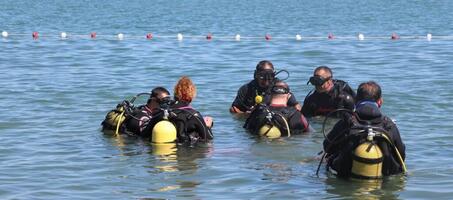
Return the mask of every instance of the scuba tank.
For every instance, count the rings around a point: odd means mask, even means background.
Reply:
[[[377,124],[377,126],[372,126],[371,122],[360,119],[356,112],[346,109],[337,109],[326,116],[323,124],[322,131],[325,138],[330,144],[330,146],[341,143],[347,142],[340,151],[340,155],[344,155],[342,157],[338,156],[340,160],[346,159],[346,157],[351,156],[350,165],[350,169],[340,167],[349,165],[346,163],[341,164],[341,166],[337,165],[343,173],[348,174],[355,178],[370,179],[380,179],[385,175],[384,168],[384,160],[388,160],[384,156],[384,152],[387,152],[391,154],[385,156],[391,156],[399,162],[403,173],[408,172],[404,161],[398,149],[389,137],[389,132],[383,127]],[[329,140],[325,132],[325,127],[327,119],[339,112],[344,112],[343,116],[349,125],[349,132],[340,134],[344,138],[334,138]],[[327,154],[325,151],[319,163],[316,174],[318,175],[319,170],[323,161]],[[335,156],[335,153],[330,154]],[[328,146],[324,148],[331,148]],[[327,166],[329,169],[329,164]],[[346,173],[347,171],[351,173]]]
[[[368,128],[368,134],[365,142],[362,143],[356,147],[352,155],[352,164],[351,173],[352,177],[368,179],[377,179],[382,178],[382,173],[383,155],[381,150],[379,146],[375,143],[374,138],[377,134],[372,128]]]
[[[103,127],[103,130],[107,129],[110,130],[116,130],[115,134],[118,134],[119,130],[120,125],[121,126],[128,116],[130,116],[133,111],[135,108],[133,104],[137,98],[138,97],[144,95],[150,95],[150,93],[140,93],[136,95],[130,100],[125,100],[117,105],[116,108],[108,112],[103,122],[101,123]]]
[[[374,127],[367,125],[359,125],[358,128],[363,130],[351,135],[353,138],[358,136],[363,138],[363,134],[367,132],[366,141],[357,146],[354,151],[352,155],[352,164],[351,173],[352,177],[366,179],[377,179],[382,178],[383,159],[383,153],[381,148],[377,145],[383,143],[390,146],[391,150],[393,150],[395,156],[401,166],[403,174],[407,172],[407,169],[404,161],[399,151],[390,138],[389,139],[388,133],[385,129],[378,127]]]
[[[266,123],[259,129],[258,134],[261,136],[265,136],[272,139],[274,138],[278,138],[282,135],[280,129],[273,124],[272,121],[273,115],[271,112],[267,111],[268,112],[266,116]]]
[[[288,138],[289,136],[290,138],[291,133],[289,125],[286,118],[282,115],[281,114],[270,111],[266,106],[263,110],[267,113],[265,118],[264,125],[262,125],[258,131],[259,136],[265,136],[272,139],[281,137],[283,135],[281,131],[286,132]],[[281,122],[283,122],[283,126],[282,124]],[[280,118],[281,120],[278,119]]]
[[[162,120],[155,124],[152,130],[152,142],[155,143],[167,143],[174,142],[177,138],[177,131],[175,125],[168,120],[169,114],[168,109],[163,109],[164,115]]]
[[[103,129],[115,130],[115,129],[117,126],[121,126],[122,124],[125,120],[127,115],[126,113],[127,111],[125,110],[129,110],[132,109],[133,105],[132,105],[127,101],[123,101],[123,102],[117,105],[116,108],[108,112],[103,122],[102,121]]]
[[[263,125],[261,125],[258,130],[253,130],[258,132],[256,133],[261,136],[265,136],[272,139],[281,137],[282,133],[280,129],[276,124],[279,124],[277,120],[277,117],[281,117],[285,124],[287,129],[288,137],[290,136],[290,131],[289,126],[286,119],[281,115],[273,112],[269,110],[267,106],[263,103],[264,97],[261,95],[256,94],[255,99],[255,105],[259,106],[257,107],[259,108],[255,108],[261,110],[266,113],[266,115],[264,119],[260,117],[253,118],[249,117],[244,125],[244,128],[247,128],[251,120],[263,121]]]

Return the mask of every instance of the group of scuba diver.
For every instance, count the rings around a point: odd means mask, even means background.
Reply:
[[[154,143],[158,144],[173,143],[184,143],[192,145],[201,142],[207,143],[214,138],[211,130],[213,123],[212,118],[208,116],[204,117],[190,105],[196,94],[196,88],[190,78],[183,76],[179,80],[174,89],[174,100],[171,99],[169,91],[163,87],[157,87],[151,90],[151,94],[147,93],[139,93],[130,100],[126,100],[117,105],[116,109],[112,110],[106,115],[105,119],[102,123],[102,129],[114,131],[116,135],[122,133],[150,139]],[[137,106],[132,105],[138,97],[144,95],[149,95],[150,97],[145,105]]]
[[[319,116],[325,117],[322,129],[324,137],[322,156],[316,174],[325,160],[327,171],[344,178],[379,179],[385,176],[407,172],[405,164],[405,146],[401,139],[399,131],[395,123],[381,112],[383,101],[381,87],[374,81],[362,82],[355,93],[347,82],[333,78],[333,71],[327,66],[317,67],[307,83],[313,85],[314,89],[308,93],[302,105],[297,101],[288,84],[284,81],[290,76],[287,70],[276,71],[271,61],[263,60],[257,64],[254,74],[254,79],[240,87],[230,109],[230,113],[243,115],[247,117],[244,126],[251,134],[269,138],[289,137],[293,135],[307,133],[311,128],[306,118]],[[192,145],[201,142],[206,143],[213,139],[212,128],[213,122],[211,117],[204,117],[190,105],[196,94],[196,87],[188,77],[182,76],[174,88],[174,101],[170,97],[169,91],[162,87],[156,87],[150,93],[140,93],[128,101],[124,101],[113,110],[108,113],[102,124],[104,130],[112,130],[117,134],[122,133],[131,134],[150,139],[154,144],[165,143],[186,143]],[[137,97],[146,94],[150,95],[148,102],[144,105],[136,107],[132,105]],[[330,117],[339,119],[327,135],[325,132],[325,124]],[[285,79],[281,79],[276,76],[283,72],[288,75]]]

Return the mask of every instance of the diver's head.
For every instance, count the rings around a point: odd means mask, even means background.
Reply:
[[[261,61],[257,64],[256,69],[254,73],[254,78],[257,82],[260,88],[266,88],[270,86],[272,82],[275,78],[275,73],[273,64],[270,61],[264,60],[262,61]]]
[[[288,85],[288,84],[283,81],[279,80],[277,80],[274,84],[271,90],[271,96],[272,96],[271,100],[271,104],[286,105],[291,95],[289,86]]]
[[[185,76],[182,76],[178,81],[176,85],[175,84],[174,92],[175,100],[183,101],[189,103],[191,103],[196,96],[196,88],[194,84],[189,77]]]
[[[317,92],[321,93],[325,93],[329,92],[333,89],[334,85],[332,78],[333,78],[333,74],[331,69],[329,67],[325,66],[320,66],[315,69],[312,78],[311,76],[307,84],[310,83],[315,86]]]
[[[147,105],[151,110],[160,107],[160,105],[168,103],[171,101],[170,94],[168,90],[163,87],[156,87],[152,89],[150,97],[148,100]]]
[[[377,103],[379,107],[383,104],[383,100],[381,88],[376,82],[372,81],[368,81],[360,84],[357,90],[357,93],[356,102],[361,103],[359,102],[368,101],[372,101]]]

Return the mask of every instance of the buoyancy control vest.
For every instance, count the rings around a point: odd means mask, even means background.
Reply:
[[[211,129],[207,127],[201,114],[188,105],[182,105],[177,103],[171,107],[173,108],[166,109],[158,112],[151,120],[148,126],[153,126],[153,132],[152,139],[154,142],[156,128],[163,129],[161,132],[165,132],[169,130],[170,124],[174,125],[175,131],[176,141],[180,143],[187,143],[194,144],[200,141],[206,142],[214,138]],[[158,127],[159,124],[166,125],[163,127]],[[169,112],[166,115],[165,112]],[[173,132],[173,129],[170,131]]]
[[[275,109],[270,106],[268,106],[261,104],[247,119],[245,125],[244,123],[244,128],[248,129],[254,134],[262,136],[265,136],[269,138],[277,138],[283,136],[290,136],[292,131],[289,122],[292,116],[298,112],[296,109],[287,107],[282,109]]]
[[[365,179],[377,179],[382,178],[383,174],[388,175],[388,172],[383,170],[384,162],[385,160],[388,165],[396,165],[400,167],[405,171],[406,171],[405,165],[400,153],[393,142],[389,133],[389,129],[385,122],[390,119],[384,116],[377,119],[371,120],[366,120],[360,119],[356,113],[354,113],[350,121],[352,125],[345,139],[347,143],[346,148],[343,153],[350,155],[351,163],[346,164],[351,166],[350,171],[351,177]]]

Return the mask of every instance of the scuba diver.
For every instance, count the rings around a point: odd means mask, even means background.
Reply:
[[[339,120],[326,137],[323,143],[324,150],[327,161],[327,168],[332,170],[340,177],[350,177],[370,179],[376,179],[384,176],[406,172],[405,159],[405,146],[401,139],[398,129],[394,122],[388,117],[382,114],[380,108],[383,102],[380,86],[376,82],[371,81],[360,84],[357,90],[357,102],[354,112],[348,110],[349,117]],[[347,111],[346,109],[340,109],[335,112]],[[325,118],[327,119],[330,114]]]
[[[211,130],[213,123],[211,117],[204,117],[190,105],[190,104],[196,95],[196,88],[192,81],[186,76],[182,76],[179,80],[174,89],[174,94],[175,102],[172,103],[169,108],[163,109],[157,113],[153,117],[148,125],[152,127],[158,123],[163,119],[167,118],[176,128],[176,141],[179,143],[188,143],[192,145],[198,142],[207,142],[213,139],[213,134]]]
[[[275,72],[273,64],[270,61],[264,60],[258,63],[255,70],[254,75],[254,79],[248,83],[240,87],[230,109],[230,113],[250,113],[253,109],[256,104],[255,97],[260,96],[264,99],[264,103],[268,104],[270,101],[270,90],[275,80],[279,80],[275,77],[280,72]],[[301,110],[301,106],[297,101],[294,95],[292,95],[288,102],[288,106],[293,107],[300,111]]]
[[[325,66],[321,66],[314,69],[314,74],[307,83],[308,84],[310,83],[315,86],[315,90],[310,91],[306,97],[303,104],[302,109],[302,113],[307,117],[320,116],[318,115],[324,116],[332,111],[340,108],[344,108],[352,110],[354,107],[354,103],[355,93],[351,88],[346,82],[341,80],[333,79],[333,75],[332,71],[329,67]]]
[[[127,131],[140,136],[145,137],[149,137],[153,127],[148,126],[150,119],[162,108],[167,107],[171,103],[171,99],[170,94],[168,90],[162,87],[155,87],[151,92],[150,98],[148,100],[146,105],[142,105],[135,109],[133,113],[125,119],[126,131]]]
[[[126,133],[132,135],[145,136],[145,137],[149,135],[151,127],[148,126],[149,121],[156,112],[159,111],[161,107],[164,107],[170,103],[171,101],[168,90],[162,87],[157,87],[151,90],[150,97],[145,105],[143,105],[136,107],[133,104],[136,98],[143,95],[149,95],[149,93],[141,93],[133,97],[130,101],[126,100],[119,104],[118,104],[117,108],[109,112],[106,116],[105,120],[101,123],[104,130],[110,130],[117,131],[117,133]]]
[[[283,81],[277,80],[271,90],[271,98],[270,105],[262,104],[260,103],[252,112],[245,122],[244,127],[252,133],[270,138],[277,138],[281,136],[286,136],[288,137],[292,134],[300,134],[309,130],[309,124],[303,115],[294,107],[289,107],[287,104],[292,95],[290,92],[289,86]]]

